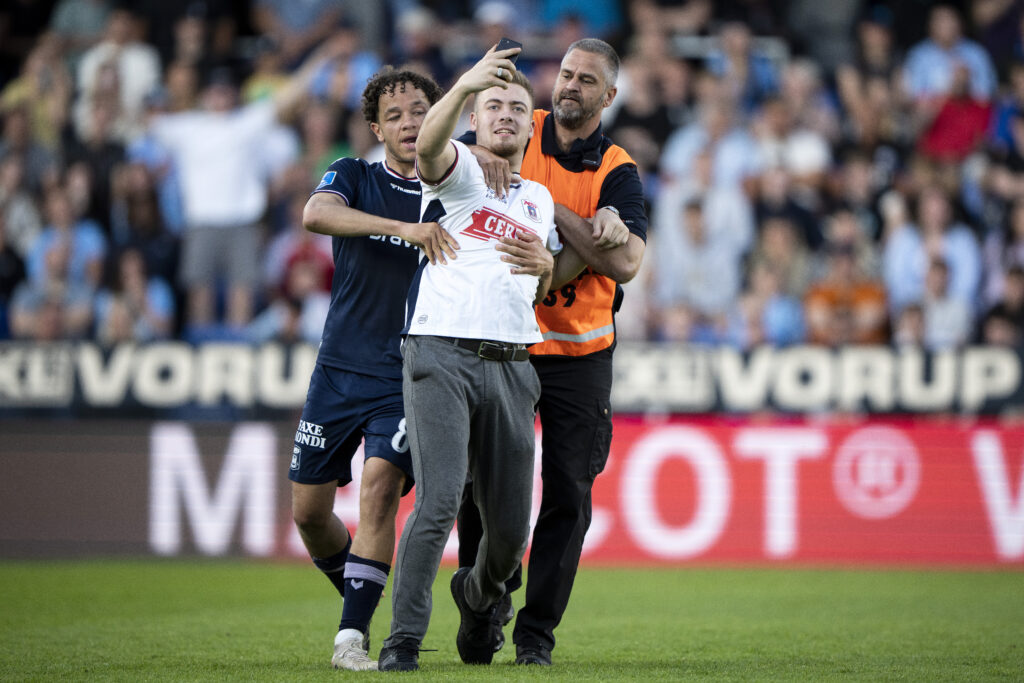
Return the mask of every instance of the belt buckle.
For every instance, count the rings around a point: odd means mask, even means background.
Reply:
[[[481,358],[487,360],[501,361],[506,359],[504,357],[507,350],[505,346],[495,342],[487,341],[481,341],[476,354]]]

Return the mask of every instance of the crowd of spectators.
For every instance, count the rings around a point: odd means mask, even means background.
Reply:
[[[941,350],[976,343],[1021,346],[1024,341],[1024,1],[1014,0],[878,3],[861,0],[525,0],[521,1],[339,0],[6,0],[0,20],[0,339],[93,339],[104,344],[172,338],[318,342],[334,267],[329,239],[304,231],[301,207],[329,161],[348,154],[377,160],[383,155],[362,118],[359,99],[365,81],[386,63],[427,71],[446,87],[503,34],[527,45],[520,62],[545,108],[564,48],[582,36],[601,36],[616,46],[623,60],[615,103],[604,114],[605,131],[638,161],[652,221],[644,267],[627,290],[618,322],[621,339],[732,345],[744,349],[760,344],[894,344]]]

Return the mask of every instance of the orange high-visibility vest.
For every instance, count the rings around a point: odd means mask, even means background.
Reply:
[[[613,307],[617,285],[612,279],[594,272],[588,266],[580,276],[557,291],[550,292],[544,303],[536,305],[537,320],[545,340],[530,347],[531,354],[581,356],[608,348],[614,341]],[[584,218],[592,218],[597,210],[602,184],[609,172],[624,164],[636,164],[620,146],[612,145],[603,153],[601,165],[597,169],[586,168],[580,172],[565,170],[555,158],[542,154],[541,137],[545,119],[550,112],[538,109],[533,112],[534,136],[526,150],[521,169],[521,177],[544,184],[556,203],[561,203]]]

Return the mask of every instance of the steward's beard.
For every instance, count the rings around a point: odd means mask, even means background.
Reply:
[[[570,100],[566,98],[564,91],[557,98],[553,108],[556,122],[565,128],[571,130],[577,130],[593,117],[594,112],[586,109],[580,100]],[[561,103],[565,101],[575,102],[576,107],[566,107]]]

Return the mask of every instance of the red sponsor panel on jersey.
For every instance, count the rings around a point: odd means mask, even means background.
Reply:
[[[534,233],[536,232],[510,219],[505,215],[484,207],[475,211],[472,215],[473,220],[471,224],[462,230],[462,233],[483,241],[497,240],[503,237],[514,237],[519,230]]]

